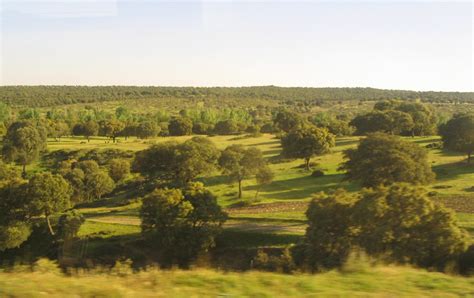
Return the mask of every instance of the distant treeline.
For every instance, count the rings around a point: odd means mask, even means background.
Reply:
[[[0,101],[13,106],[42,107],[81,103],[90,103],[134,99],[180,98],[201,100],[206,99],[261,99],[281,101],[291,101],[295,100],[310,101],[382,100],[389,99],[396,99],[407,100],[420,99],[427,102],[474,102],[474,92],[423,92],[399,90],[388,90],[369,88],[319,88],[285,87],[268,86],[254,87],[151,87],[125,86],[97,86],[93,87],[83,86],[2,86],[0,90]]]

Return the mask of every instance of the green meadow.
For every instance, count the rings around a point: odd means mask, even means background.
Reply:
[[[215,172],[199,178],[218,198],[219,204],[224,207],[229,214],[229,219],[225,225],[225,233],[220,237],[229,238],[239,235],[238,245],[245,247],[268,246],[284,246],[297,242],[305,231],[305,212],[307,204],[314,193],[342,188],[355,192],[361,188],[357,183],[346,181],[343,172],[338,169],[343,159],[343,150],[357,146],[359,137],[341,137],[337,139],[336,146],[331,153],[312,159],[313,169],[322,169],[326,174],[322,177],[311,177],[311,172],[305,171],[302,165],[302,160],[287,160],[280,158],[280,141],[273,135],[265,134],[259,137],[239,136],[213,136],[209,137],[220,150],[231,144],[240,144],[259,148],[263,153],[275,175],[273,182],[258,189],[255,179],[248,179],[243,181],[243,199],[237,199],[237,185],[219,172]],[[457,212],[460,225],[474,235],[474,165],[468,165],[463,155],[438,149],[428,149],[429,158],[437,177],[436,181],[426,187],[435,200],[439,200]],[[92,206],[79,210],[86,215],[87,221],[79,233],[81,237],[90,236],[102,238],[139,233],[140,221],[138,217],[139,201],[134,197],[129,197],[125,195],[103,199]],[[102,137],[93,137],[88,143],[83,137],[62,137],[61,141],[49,140],[48,151],[63,150],[96,149],[115,149],[137,151],[145,149],[155,143],[173,140],[181,142],[192,136],[181,137],[160,137],[144,140],[133,138],[121,138],[115,144]],[[438,137],[405,138],[424,147],[440,141]]]

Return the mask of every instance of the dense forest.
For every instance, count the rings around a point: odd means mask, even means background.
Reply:
[[[83,103],[90,103],[134,99],[163,99],[167,98],[186,99],[230,99],[234,100],[245,99],[260,99],[282,101],[300,100],[305,101],[344,101],[348,100],[369,101],[392,99],[412,100],[417,99],[427,102],[447,102],[451,103],[466,102],[474,102],[474,92],[424,92],[400,90],[388,90],[369,88],[312,88],[267,86],[255,87],[151,87],[125,86],[97,86],[93,87],[81,86],[2,86],[0,90],[0,101],[13,106],[44,107],[68,104]]]

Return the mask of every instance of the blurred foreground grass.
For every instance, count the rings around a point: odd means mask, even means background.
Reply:
[[[117,266],[111,270],[90,272],[76,272],[67,276],[59,272],[57,268],[47,263],[34,271],[17,269],[13,272],[0,272],[0,297],[218,297],[222,296],[237,297],[268,297],[311,296],[352,297],[356,296],[387,297],[474,297],[474,277],[469,278],[454,276],[405,267],[385,266],[353,266],[343,271],[332,271],[315,275],[303,274],[288,275],[253,271],[242,273],[226,273],[207,269],[183,270],[166,270],[151,269],[134,273],[126,266]]]

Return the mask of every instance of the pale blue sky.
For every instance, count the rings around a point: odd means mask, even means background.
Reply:
[[[333,87],[370,87],[395,89],[459,91],[474,91],[473,70],[473,1],[444,2],[424,1],[281,1],[124,1],[104,0],[20,1],[1,0],[1,68],[0,85],[32,84],[79,85],[156,85],[179,86],[238,86],[263,85]]]

